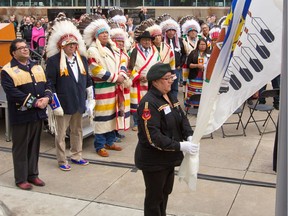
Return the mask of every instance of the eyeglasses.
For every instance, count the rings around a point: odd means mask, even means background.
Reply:
[[[25,49],[29,49],[30,48],[27,44],[26,46],[22,46],[17,48],[16,50],[21,50],[21,51]]]
[[[174,75],[169,76],[171,77],[166,77],[160,78],[167,81],[171,81],[175,80],[176,76]]]

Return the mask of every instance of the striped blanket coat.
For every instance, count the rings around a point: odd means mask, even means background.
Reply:
[[[160,57],[156,47],[152,46],[149,53],[147,57],[146,58],[144,53],[141,49],[138,44],[134,47],[134,48],[131,53],[130,59],[130,63],[128,67],[130,71],[130,77],[132,81],[132,85],[130,89],[130,96],[131,112],[136,112],[140,101],[143,96],[147,93],[148,89],[148,82],[142,82],[138,79],[141,77],[146,77],[147,74],[150,68],[155,64],[160,61]]]
[[[125,101],[124,102],[124,115],[122,116],[118,116],[117,121],[117,125],[118,129],[128,130],[130,126],[130,89],[132,82],[128,76],[127,74],[127,77],[124,82],[120,87],[121,87]],[[114,47],[115,55],[116,55],[120,58],[119,71],[123,71],[123,68],[126,74],[127,71],[126,68],[127,68],[129,61],[129,57],[127,53],[125,52],[124,52],[118,48]],[[125,66],[125,70],[123,67],[123,66]]]
[[[159,48],[160,48],[159,50],[160,58],[162,63],[169,63],[172,70],[175,70],[175,58],[174,53],[170,46],[166,43],[165,42],[161,42],[161,44]]]
[[[92,43],[88,50],[88,59],[91,76],[93,80],[94,84],[96,105],[94,111],[94,130],[95,134],[101,134],[115,130],[119,130],[119,117],[120,113],[119,106],[119,95],[118,86],[116,83],[118,76],[122,75],[126,77],[126,62],[120,60],[120,56],[115,54],[111,47],[103,46],[97,41]]]

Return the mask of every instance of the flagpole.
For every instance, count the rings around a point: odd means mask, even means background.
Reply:
[[[277,178],[276,199],[275,212],[275,216],[288,216],[287,193],[287,187],[288,183],[287,178],[287,140],[288,142],[287,135],[287,69],[288,71],[287,63],[288,59],[287,52],[288,47],[287,46],[287,23],[288,25],[287,18],[287,13],[284,13],[288,8],[287,1],[283,1],[283,34],[282,41],[283,41],[282,50],[282,63],[281,74],[280,97],[280,110],[278,138],[278,146],[277,169]]]

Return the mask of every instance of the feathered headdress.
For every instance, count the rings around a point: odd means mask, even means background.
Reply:
[[[161,35],[162,37],[162,30],[160,26],[156,24],[154,24],[154,25],[147,28],[146,30],[149,31],[152,37],[157,37],[155,36]]]
[[[179,23],[181,27],[182,33],[183,35],[187,35],[189,32],[193,30],[199,33],[201,29],[199,24],[196,18],[192,16],[186,16],[182,18],[181,18],[179,22]]]
[[[159,24],[162,30],[162,34],[164,38],[164,41],[169,44],[169,43],[166,36],[166,32],[171,29],[176,31],[176,35],[175,36],[176,40],[175,41],[177,49],[181,48],[180,47],[178,38],[182,37],[181,36],[180,27],[178,23],[168,14],[163,14],[163,15],[157,18],[157,23],[161,22]],[[162,20],[164,21],[161,21]]]
[[[162,32],[165,36],[165,34],[168,30],[172,30],[171,29],[176,31],[178,37],[182,36],[181,35],[180,30],[180,28],[178,24],[175,20],[171,19],[169,19],[165,21],[161,23],[160,22],[160,26],[162,30]]]
[[[60,17],[66,18],[66,14],[63,12],[59,12],[56,17],[57,18],[62,18]]]
[[[222,28],[222,25],[224,22],[227,16],[222,16],[224,17],[221,17],[218,21],[217,25],[221,26]]]
[[[127,38],[126,32],[121,28],[120,27],[117,23],[112,20],[108,20],[108,24],[110,27],[111,28],[110,33],[110,38],[115,40],[125,41]]]
[[[55,22],[52,28],[51,34],[49,38],[46,50],[47,56],[48,57],[50,57],[58,53],[64,45],[68,44],[72,42],[72,40],[78,44],[78,51],[79,51],[81,55],[86,55],[86,50],[84,41],[79,31],[76,27],[71,21],[65,20],[63,21]]]
[[[109,10],[109,15],[110,19],[111,19],[115,22],[119,24],[121,27],[126,28],[126,24],[127,20],[125,16],[124,17],[124,12],[122,8],[118,7],[114,7]]]
[[[84,30],[84,32],[83,37],[86,44],[86,46],[90,46],[94,40],[98,37],[99,34],[105,31],[107,31],[110,36],[110,28],[106,20],[102,19],[97,19],[90,23]]]
[[[221,27],[217,25],[214,25],[209,32],[210,37],[213,41],[213,39],[217,39],[219,37],[221,29]]]
[[[164,21],[160,22],[160,24],[159,24],[162,30],[162,34],[165,35],[167,31],[173,29],[171,30],[175,30],[178,37],[180,37],[181,36],[180,27],[178,23],[171,17],[169,18]]]
[[[49,21],[48,30],[48,35],[47,40],[48,40],[50,36],[53,29],[54,23],[55,25],[58,21],[59,22],[67,20],[65,21],[71,21],[71,19],[66,17],[67,16],[62,12],[61,11],[58,15],[62,13],[65,15],[66,16],[61,15],[59,17],[57,16],[53,21]]]
[[[127,39],[126,34],[122,28],[113,28],[115,29],[111,29],[110,34],[110,38],[115,40],[124,41]]]
[[[80,20],[77,27],[79,29],[81,34],[83,34],[85,28],[93,21],[98,19],[102,19],[101,15],[97,14],[83,14],[80,18]]]
[[[124,16],[124,12],[122,8],[118,7],[112,7],[111,9],[110,7],[108,14],[109,12],[109,17],[111,18],[117,15],[122,16]]]
[[[150,22],[146,24],[148,25],[147,26],[146,31],[149,31],[151,36],[154,37],[156,37],[158,35],[162,35],[162,30],[160,26],[156,24],[155,25],[155,21],[151,19],[146,20]]]
[[[169,14],[165,13],[164,14],[156,18],[155,23],[159,25],[160,25],[160,23],[168,19],[171,19],[171,16]]]
[[[153,19],[149,18],[149,19],[143,21],[138,25],[135,27],[134,34],[135,39],[142,35],[146,30],[149,27],[154,25],[155,23]]]
[[[55,22],[55,23],[52,28],[51,34],[49,38],[46,50],[47,56],[48,58],[60,52],[61,53],[60,62],[60,75],[63,76],[63,75],[68,76],[68,72],[65,55],[63,48],[64,47],[69,44],[74,43],[78,44],[77,47],[76,55],[76,59],[79,65],[80,71],[82,74],[86,74],[86,72],[83,64],[81,58],[80,54],[86,56],[86,49],[85,44],[79,31],[76,27],[71,21],[65,20],[63,21]]]

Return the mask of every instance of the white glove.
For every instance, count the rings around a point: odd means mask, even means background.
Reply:
[[[64,112],[61,106],[53,110],[53,114],[56,116],[63,116],[64,114]]]
[[[93,117],[93,113],[95,105],[96,105],[96,101],[93,99],[86,101],[86,112],[89,117]]]
[[[192,142],[192,140],[193,136],[188,136],[187,141]]]
[[[93,100],[94,100],[94,97],[93,86],[89,86],[91,87],[86,88],[87,98],[88,101]]]
[[[53,114],[56,116],[63,116],[64,114],[64,112],[61,106],[60,101],[57,95],[57,93],[53,93],[53,98],[51,103],[50,106],[53,111]]]
[[[186,153],[188,153],[192,155],[194,155],[198,153],[199,147],[197,144],[193,144],[193,143],[186,141],[182,141],[184,142],[180,142],[180,150]]]

